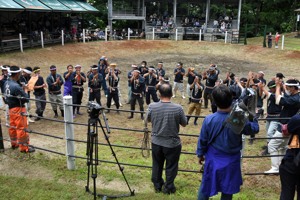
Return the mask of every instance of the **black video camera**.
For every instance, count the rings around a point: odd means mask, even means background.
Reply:
[[[93,119],[99,118],[97,117],[100,115],[100,111],[103,110],[103,107],[99,105],[99,104],[95,102],[89,101],[88,104],[88,109],[89,117]]]

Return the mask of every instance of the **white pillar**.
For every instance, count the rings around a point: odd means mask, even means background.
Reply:
[[[61,31],[62,42],[62,46],[64,46],[64,30]]]
[[[108,31],[106,27],[105,29],[105,40],[107,43],[107,37],[108,39],[107,35]]]
[[[43,38],[43,32],[41,30],[41,45],[43,49],[44,47],[44,38],[43,40],[44,36]]]
[[[227,39],[228,33],[226,30],[225,35],[225,45],[227,43]]]
[[[239,0],[238,14],[238,19],[237,26],[238,32],[240,29],[240,22],[241,14],[242,4],[242,0]]]
[[[130,40],[130,28],[128,28],[128,40]]]
[[[199,40],[201,43],[202,37],[202,29],[200,29],[199,36]]]
[[[174,25],[177,26],[176,20],[177,16],[177,0],[174,0],[173,3],[173,11]]]
[[[206,16],[205,23],[207,29],[208,27],[209,18],[210,12],[209,13],[210,10],[210,0],[207,0],[206,7]]]
[[[176,27],[175,35],[175,39],[177,42],[178,38],[178,29]]]
[[[83,34],[82,35],[83,39],[83,43],[85,43],[85,29],[83,29]]]
[[[70,170],[75,170],[75,158],[71,156],[75,156],[75,142],[73,141],[69,141],[68,139],[74,140],[74,125],[66,122],[73,122],[73,107],[69,105],[73,104],[72,103],[72,96],[65,96],[63,97],[64,103],[64,113],[65,127],[66,145],[67,166],[67,168]]]
[[[21,52],[23,52],[23,44],[22,35],[23,34],[19,33],[20,47]]]
[[[283,34],[282,39],[282,49],[281,47],[282,51],[284,48],[285,36]]]
[[[152,40],[156,39],[155,38],[155,27],[153,27]]]

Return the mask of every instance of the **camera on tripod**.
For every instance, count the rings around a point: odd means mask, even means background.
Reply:
[[[89,117],[92,119],[97,119],[99,117],[101,109],[102,111],[103,109],[103,107],[99,105],[99,104],[95,102],[89,101],[88,104],[88,108],[87,112],[89,113]]]

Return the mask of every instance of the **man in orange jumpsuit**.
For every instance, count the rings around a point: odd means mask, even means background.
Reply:
[[[25,103],[28,102],[28,96],[19,84],[18,81],[20,78],[22,70],[16,66],[11,66],[10,71],[11,75],[10,79],[6,81],[4,90],[6,98],[9,108],[10,124],[9,133],[11,141],[12,148],[15,149],[19,147],[20,151],[26,153],[31,153],[35,151],[34,147],[29,147],[29,135],[24,129],[28,129],[27,121]]]

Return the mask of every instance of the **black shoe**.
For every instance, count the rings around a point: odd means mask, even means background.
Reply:
[[[261,156],[265,156],[269,154],[268,149],[267,147],[266,149],[261,152]]]
[[[64,117],[64,110],[61,110],[61,117]]]
[[[160,193],[162,190],[162,188],[154,188],[156,193]]]
[[[260,148],[263,150],[268,149],[268,147],[269,146],[265,145]]]
[[[78,111],[77,112],[78,115],[82,115],[84,114]]]
[[[194,122],[194,125],[197,126],[199,124],[196,122]]]
[[[144,120],[144,116],[141,116],[141,119]]]
[[[34,147],[30,147],[26,150],[20,152],[23,153],[31,153],[35,152],[35,148]]]
[[[164,188],[162,192],[165,194],[174,194],[176,192],[176,188],[175,187],[171,189],[169,189],[165,187]]]
[[[35,117],[35,119],[33,120],[38,121],[42,119],[39,117]]]
[[[247,144],[252,145],[253,145],[253,143],[254,139],[249,139],[249,143]]]

